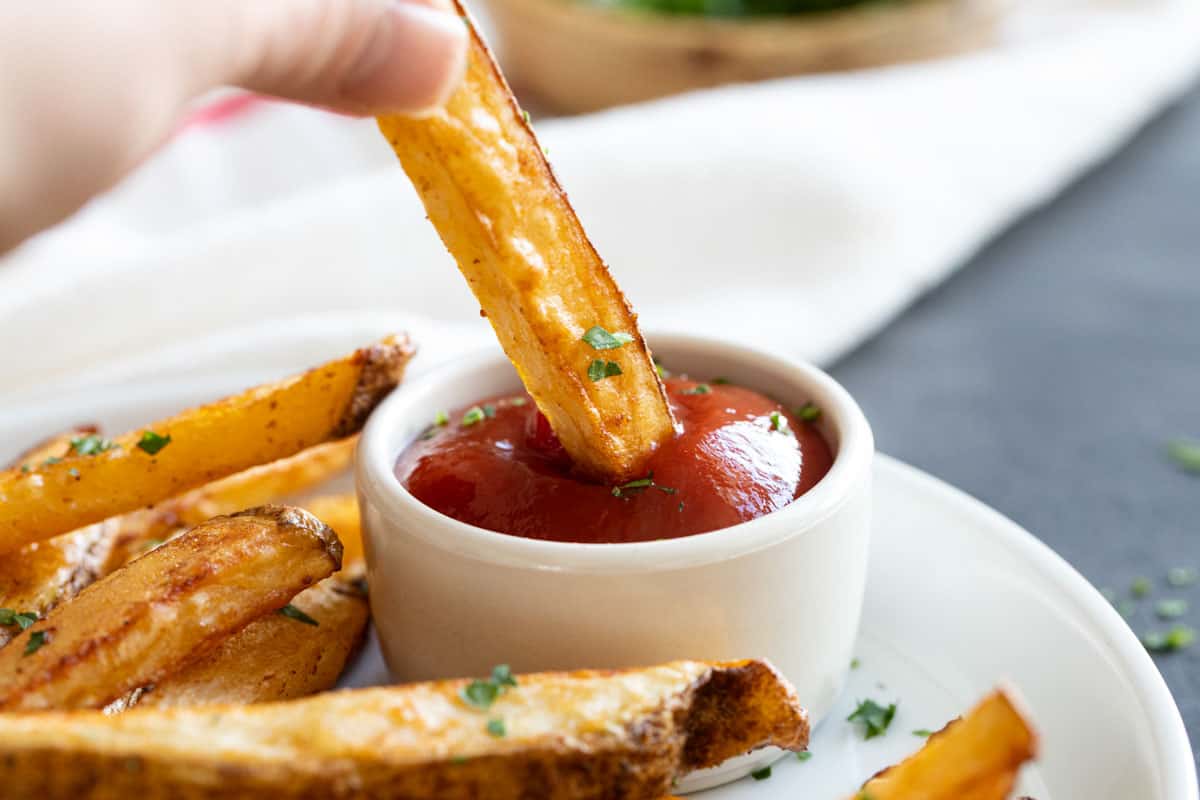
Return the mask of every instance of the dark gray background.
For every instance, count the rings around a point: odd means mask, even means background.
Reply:
[[[1181,621],[1200,629],[1200,585],[1170,590],[1163,577],[1171,565],[1200,566],[1200,476],[1181,473],[1164,455],[1164,442],[1185,434],[1200,439],[1200,91],[1195,91],[1143,131],[1121,154],[992,243],[955,277],[925,297],[886,330],[837,364],[831,372],[855,394],[873,423],[880,449],[945,479],[1016,520],[1056,550],[1099,587],[1110,587],[1125,598],[1135,577],[1151,577],[1156,587],[1130,620],[1137,633],[1169,624],[1154,619],[1154,600],[1180,596],[1193,606]],[[1194,748],[1200,746],[1200,645],[1155,659],[1181,708]]]

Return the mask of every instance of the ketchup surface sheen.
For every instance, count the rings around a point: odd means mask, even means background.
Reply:
[[[488,398],[471,409],[457,410],[406,449],[398,459],[394,472],[403,485],[424,504],[461,522],[507,534],[537,539],[591,543],[621,543],[680,537],[724,528],[776,511],[813,486],[828,472],[832,461],[831,449],[812,425],[796,418],[778,403],[754,391],[729,385],[705,384],[683,378],[670,378],[664,383],[681,432],[653,455],[644,478],[617,487],[591,482],[577,474],[546,420],[526,394]]]

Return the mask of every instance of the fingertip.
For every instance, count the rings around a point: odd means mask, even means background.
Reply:
[[[444,104],[460,82],[465,71],[469,35],[467,27],[457,15],[419,0],[399,0],[390,4],[370,42],[340,88],[344,101],[372,113],[413,113],[428,110]]]

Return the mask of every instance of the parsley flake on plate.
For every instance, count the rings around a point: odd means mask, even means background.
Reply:
[[[1173,587],[1184,587],[1192,585],[1200,581],[1200,575],[1195,568],[1187,567],[1172,567],[1167,574],[1167,583]]]
[[[1159,601],[1155,606],[1155,613],[1161,619],[1167,620],[1179,618],[1187,613],[1188,609],[1188,603],[1185,599],[1180,598]]]
[[[771,766],[767,766],[760,769],[752,771],[749,775],[756,781],[762,781],[770,778],[772,774]]]
[[[912,731],[912,735],[922,738],[927,738],[933,735],[933,731],[930,730],[921,728],[923,729],[917,729]]]
[[[315,619],[290,603],[280,608],[277,613],[281,615],[308,625],[315,626],[319,626],[319,622]]]
[[[145,430],[137,443],[137,447],[150,455],[155,455],[159,452],[171,442],[172,438],[169,434],[164,436],[150,430]]]
[[[847,721],[863,723],[864,739],[868,739],[885,734],[895,715],[897,708],[895,703],[883,706],[870,699],[860,701],[854,711],[847,717]]]
[[[796,759],[802,762],[805,762],[811,759],[813,755],[811,751],[805,750],[796,753]]]
[[[1139,599],[1145,597],[1151,592],[1152,586],[1151,581],[1145,577],[1138,577],[1131,583],[1130,590],[1130,594],[1134,597]]]

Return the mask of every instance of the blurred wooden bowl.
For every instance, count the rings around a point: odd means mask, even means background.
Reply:
[[[501,63],[513,86],[546,110],[563,113],[585,112],[706,87],[816,72],[852,69],[945,56],[978,48],[991,42],[1005,0],[897,0],[820,13],[771,17],[729,18],[657,13],[595,4],[586,0],[485,0],[498,37]]]

